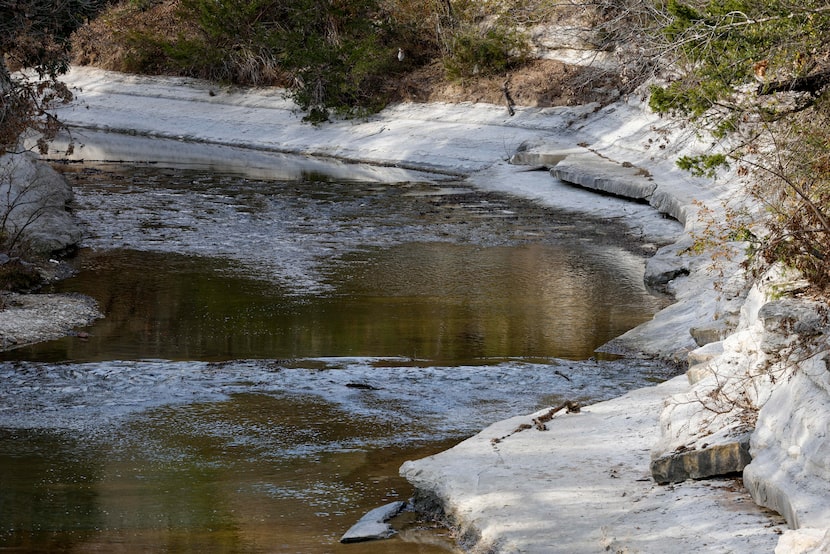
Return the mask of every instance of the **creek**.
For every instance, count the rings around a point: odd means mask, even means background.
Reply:
[[[668,378],[674,370],[654,362],[597,356],[594,349],[649,318],[666,303],[643,288],[644,253],[620,225],[557,211],[505,195],[479,191],[460,181],[429,176],[397,183],[328,175],[318,168],[274,179],[233,166],[88,162],[61,167],[77,191],[75,211],[89,233],[75,262],[77,275],[53,285],[53,291],[84,293],[96,299],[106,316],[79,335],[2,353],[0,363],[0,549],[14,551],[431,553],[453,551],[453,539],[444,528],[407,513],[394,522],[400,534],[383,542],[340,545],[337,539],[368,509],[412,495],[411,487],[397,475],[401,462],[445,450],[494,421],[568,400],[594,402]]]

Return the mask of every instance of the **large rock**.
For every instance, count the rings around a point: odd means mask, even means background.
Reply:
[[[647,171],[636,167],[615,162],[591,153],[571,154],[558,163],[551,171],[554,176],[564,181],[576,184],[591,189],[628,198],[648,201],[657,189],[657,185]]]
[[[650,465],[653,479],[659,484],[664,484],[684,481],[688,479],[699,479],[739,472],[744,469],[751,460],[749,449],[750,432],[746,432],[738,436],[720,443],[695,450],[685,450],[662,456],[652,461]]]
[[[699,208],[693,201],[692,191],[682,191],[674,187],[658,184],[647,169],[630,162],[614,160],[592,151],[587,151],[580,153],[571,153],[551,169],[551,173],[561,180],[582,186],[586,188],[648,203],[660,212],[685,224],[696,219]]]
[[[655,255],[647,259],[644,275],[644,283],[650,289],[663,293],[669,292],[670,283],[679,277],[690,275],[693,260],[692,256],[684,255],[684,252],[690,249],[692,245],[692,239],[684,236],[674,243],[661,248]]]
[[[11,154],[0,157],[0,218],[4,223],[4,230],[15,248],[24,247],[37,253],[49,253],[62,250],[77,244],[81,238],[81,229],[66,208],[72,197],[72,191],[65,179],[47,164],[28,154]]]

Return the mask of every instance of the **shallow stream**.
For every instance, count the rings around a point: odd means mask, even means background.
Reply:
[[[595,348],[651,317],[665,302],[643,289],[643,257],[621,226],[585,219],[448,180],[420,180],[394,183],[333,178],[317,172],[274,181],[240,171],[150,164],[77,164],[63,168],[76,190],[76,212],[90,232],[76,261],[79,274],[54,288],[94,296],[107,317],[77,335],[0,355],[0,549],[11,551],[434,553],[453,550],[447,531],[409,514],[395,521],[400,534],[384,542],[342,545],[337,540],[366,510],[408,497],[413,491],[397,474],[401,462],[444,450],[494,421],[568,400],[599,401],[666,378],[673,370],[651,362],[593,358]]]

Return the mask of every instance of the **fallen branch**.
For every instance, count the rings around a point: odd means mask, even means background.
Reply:
[[[555,414],[565,408],[566,413],[579,413],[581,410],[581,406],[577,403],[570,401],[566,401],[560,406],[551,409],[543,415],[533,419],[533,422],[537,429],[541,431],[547,430],[545,423],[551,420]]]
[[[546,431],[548,427],[544,424],[551,420],[556,414],[564,409],[568,413],[578,413],[582,410],[579,403],[568,400],[556,407],[552,408],[542,415],[532,420],[533,424],[524,423],[520,425],[513,431],[501,437],[491,439],[490,443],[494,446],[509,437],[520,432],[534,427],[541,431]]]

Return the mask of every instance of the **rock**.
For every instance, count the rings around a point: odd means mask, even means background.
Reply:
[[[528,29],[533,57],[545,59],[555,59],[567,64],[588,66],[596,68],[613,69],[618,66],[618,61],[613,54],[597,46],[603,40],[596,36],[596,31],[591,24],[573,20],[569,22],[559,21],[555,24],[547,23],[533,26]]]
[[[652,460],[650,466],[653,479],[659,484],[682,482],[688,479],[701,479],[709,477],[741,472],[750,462],[749,443],[750,433],[748,432],[730,442],[709,446],[705,448],[675,452]]]
[[[690,275],[692,258],[683,253],[692,247],[692,241],[684,237],[673,244],[660,248],[655,255],[647,259],[644,276],[644,283],[650,289],[662,293],[667,293],[669,283],[681,276]]]
[[[820,335],[826,331],[828,316],[826,304],[818,302],[792,298],[779,299],[763,304],[758,313],[758,319],[762,322],[764,330],[764,338],[760,348],[767,353],[776,353],[789,346],[796,341]]]
[[[550,170],[556,178],[594,190],[637,200],[648,201],[654,193],[657,187],[656,183],[648,178],[647,174],[635,167],[614,162],[594,154],[570,154]]]
[[[510,163],[513,165],[518,165],[547,168],[554,166],[563,159],[563,155],[559,153],[550,153],[538,151],[518,151],[510,157]]]
[[[510,164],[514,165],[527,166],[531,168],[548,169],[559,163],[566,155],[561,148],[553,147],[545,140],[538,139],[534,140],[527,140],[520,144],[517,148],[515,152],[510,158]]]
[[[77,223],[67,210],[67,204],[72,200],[72,191],[65,179],[47,164],[28,154],[11,154],[0,157],[0,213],[9,214],[5,230],[11,234],[22,233],[21,240],[26,242],[37,253],[49,253],[66,249],[78,243],[81,238],[81,230]]]
[[[723,354],[724,349],[722,341],[714,341],[706,344],[689,353],[688,357],[688,361],[690,368],[700,364],[704,364],[709,362]]]
[[[729,325],[725,322],[720,321],[708,326],[694,327],[690,328],[690,333],[698,346],[703,346],[721,341],[733,331],[734,327]]]
[[[373,390],[371,391],[381,390],[377,387],[366,383],[355,383],[351,382],[344,385],[348,388],[363,390]]]
[[[384,539],[390,537],[396,533],[387,522],[402,511],[407,503],[400,501],[396,501],[374,509],[366,514],[341,537],[340,543],[350,543]]]
[[[830,551],[830,530],[826,529],[806,528],[795,530],[788,530],[784,532],[775,550],[775,554],[791,554],[795,553],[808,554],[825,554]]]

